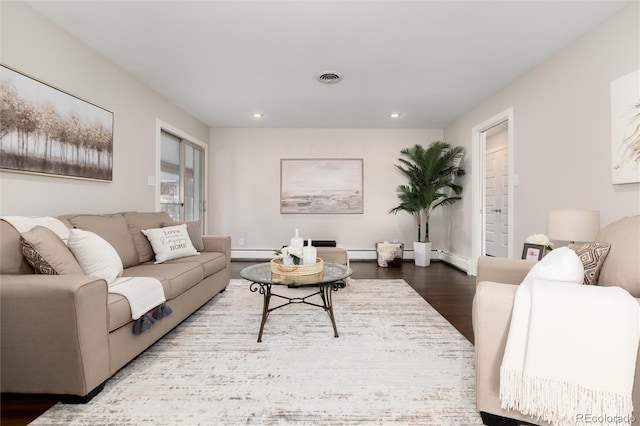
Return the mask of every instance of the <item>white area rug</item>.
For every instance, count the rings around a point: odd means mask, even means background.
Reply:
[[[262,296],[249,291],[249,282],[242,280],[232,280],[226,292],[219,295],[109,380],[101,393],[86,405],[56,405],[36,420],[34,424],[128,425],[132,424],[169,425],[177,424],[202,425],[374,424],[441,425],[482,425],[475,407],[475,389],[472,345],[402,280],[350,280],[349,286],[333,293],[335,317],[340,337],[334,338],[330,320],[322,309],[300,304],[285,307],[272,313],[266,324],[262,343],[256,343],[261,316]],[[309,291],[283,288],[286,293]]]

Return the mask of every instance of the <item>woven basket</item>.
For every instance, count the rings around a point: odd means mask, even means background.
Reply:
[[[323,276],[322,272],[312,274],[304,275],[299,275],[281,274],[272,272],[272,281],[276,283],[285,283],[283,282],[298,284],[313,284],[317,283],[322,280]]]
[[[313,265],[283,265],[281,258],[275,258],[271,260],[271,272],[282,275],[289,276],[301,276],[315,274],[322,272],[324,268],[324,261],[320,258],[316,258],[316,263]]]

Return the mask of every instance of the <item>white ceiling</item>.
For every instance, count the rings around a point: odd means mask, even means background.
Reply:
[[[484,98],[500,89],[612,15],[630,1],[548,1],[262,1],[27,1],[35,8],[73,35],[211,127],[402,128],[440,128],[475,106]],[[322,70],[339,70],[344,80],[334,85],[319,84],[314,78]],[[261,119],[250,118],[253,112],[265,113]],[[391,112],[402,113],[399,119],[388,118]]]

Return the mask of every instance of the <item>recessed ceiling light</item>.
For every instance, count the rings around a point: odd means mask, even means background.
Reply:
[[[392,113],[388,116],[391,118],[398,118],[402,115],[399,113]]]
[[[255,112],[257,113],[253,113],[252,112],[251,117],[256,118],[261,118],[265,115],[261,113],[259,113]]]

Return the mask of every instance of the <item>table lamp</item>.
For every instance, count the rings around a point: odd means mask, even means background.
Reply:
[[[568,241],[572,244],[577,241],[584,242],[589,242],[594,240],[600,228],[600,212],[595,210],[550,210],[548,216],[548,236],[551,240],[562,241]]]

